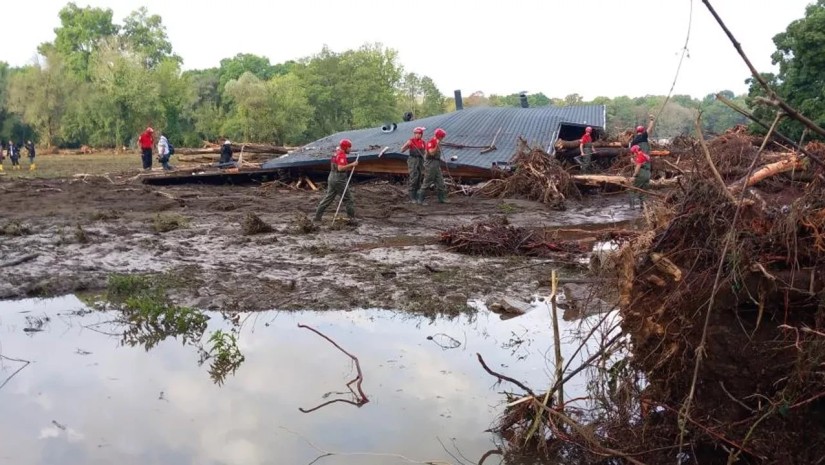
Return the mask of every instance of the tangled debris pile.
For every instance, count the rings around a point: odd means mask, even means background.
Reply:
[[[469,225],[453,227],[442,232],[439,238],[440,242],[449,246],[448,250],[471,255],[503,256],[508,255],[548,256],[563,253],[572,254],[584,252],[583,248],[578,242],[550,240],[541,233],[510,225],[506,217],[499,217],[491,220],[474,223]]]
[[[600,362],[590,361],[594,379],[588,398],[564,403],[554,399],[560,389],[558,384],[545,394],[528,394],[510,403],[497,430],[518,451],[524,447],[566,457],[566,463],[593,463],[608,455],[628,463],[819,463],[825,456],[825,322],[825,170],[796,155],[766,156],[757,150],[751,137],[733,132],[710,146],[710,159],[718,162],[722,180],[708,173],[716,169],[707,163],[686,178],[689,189],[675,189],[648,211],[649,231],[624,242],[616,256],[622,332],[626,338],[611,339],[600,348]],[[804,149],[819,159],[825,154],[822,144],[810,143]],[[808,183],[786,175],[793,170],[803,171]],[[617,350],[627,350],[627,356],[617,356]]]
[[[565,210],[565,199],[571,195],[579,197],[579,192],[568,173],[558,161],[539,148],[530,149],[522,138],[519,145],[519,152],[514,158],[515,167],[512,173],[505,173],[502,178],[490,180],[476,192],[480,195],[490,198],[521,198],[540,202],[546,204],[553,210]]]

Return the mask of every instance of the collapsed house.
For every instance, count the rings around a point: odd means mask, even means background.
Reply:
[[[556,140],[574,140],[580,138],[587,126],[591,126],[596,134],[604,134],[606,122],[606,109],[604,105],[585,105],[581,106],[520,108],[504,107],[479,107],[462,109],[460,104],[455,112],[399,123],[388,123],[383,126],[336,133],[306,145],[288,154],[262,164],[262,170],[287,170],[304,174],[329,172],[329,160],[341,139],[350,139],[353,144],[350,159],[359,158],[359,174],[407,175],[407,154],[399,152],[416,126],[426,127],[425,138],[430,138],[435,128],[442,128],[448,133],[442,144],[442,169],[453,178],[484,180],[491,178],[495,169],[509,169],[518,150],[519,139],[524,139],[531,147],[539,147],[549,154],[554,154]]]

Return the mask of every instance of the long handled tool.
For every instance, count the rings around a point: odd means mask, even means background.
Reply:
[[[336,220],[338,215],[345,195],[355,170],[355,166],[350,170],[350,174],[346,183],[344,189],[341,194],[337,208],[331,224],[334,224],[335,220]],[[356,156],[356,163],[360,156],[360,151]]]

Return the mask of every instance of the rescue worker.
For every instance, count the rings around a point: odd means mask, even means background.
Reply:
[[[352,142],[348,139],[342,139],[334,155],[331,160],[330,172],[328,178],[327,192],[317,207],[313,221],[317,223],[321,222],[323,213],[339,195],[343,196],[342,203],[344,204],[347,215],[350,220],[354,220],[355,216],[354,204],[354,200],[351,189],[346,189],[349,173],[353,169],[358,165],[358,160],[348,163],[347,156],[352,148]]]
[[[409,155],[407,161],[409,176],[409,194],[411,203],[417,203],[417,195],[421,185],[423,173],[424,159],[426,152],[426,143],[423,138],[425,128],[421,127],[416,127],[413,131],[413,137],[406,142],[400,149],[401,154],[409,149]]]
[[[441,169],[441,159],[442,151],[441,142],[446,136],[446,131],[438,127],[434,132],[434,137],[427,142],[424,164],[424,179],[418,191],[418,204],[425,205],[424,201],[426,190],[430,185],[434,184],[437,194],[439,203],[446,203],[446,190]]]
[[[152,166],[153,138],[153,128],[149,127],[139,136],[139,145],[141,149],[142,164],[144,171],[150,171]]]
[[[170,152],[168,139],[162,131],[157,146],[158,155],[158,159],[162,166],[164,170],[168,171],[173,169],[169,166]]]
[[[30,162],[30,166],[29,170],[32,171],[36,169],[36,166],[34,162],[36,151],[33,141],[29,140],[25,143],[25,147],[27,151],[29,160]]]
[[[221,152],[220,156],[219,165],[227,164],[231,162],[233,154],[231,146],[231,141],[227,139],[224,142],[221,148]]]
[[[11,140],[9,139],[8,150],[9,157],[12,163],[12,170],[20,170],[21,168],[19,164],[19,147]]]
[[[589,173],[592,160],[592,155],[596,152],[593,148],[592,131],[592,127],[588,126],[585,130],[585,133],[580,140],[579,148],[580,150],[580,155],[574,158],[579,164],[582,173]]]
[[[646,190],[649,186],[651,175],[651,159],[649,155],[641,149],[639,145],[633,145],[631,148],[631,154],[634,163],[633,182],[633,186],[638,189]],[[639,208],[643,208],[644,193],[640,191],[635,191],[630,194],[630,204],[631,208],[635,207],[634,199],[638,198],[639,202]]]
[[[641,125],[636,127],[636,135],[632,139],[629,145],[631,147],[637,144],[641,150],[650,157],[651,149],[649,142],[649,134],[653,131],[655,119],[652,115],[649,118],[649,122],[647,128]]]

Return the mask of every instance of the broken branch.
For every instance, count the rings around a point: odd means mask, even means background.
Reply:
[[[360,364],[359,359],[342,348],[334,341],[319,331],[307,325],[298,324],[298,327],[307,329],[315,333],[328,341],[340,351],[352,359],[355,365],[357,374],[355,378],[347,383],[346,385],[355,399],[354,401],[343,399],[336,399],[325,402],[313,408],[309,409],[298,408],[303,413],[309,413],[316,410],[333,403],[340,402],[346,403],[360,407],[369,402],[369,400],[362,389],[363,376]],[[357,392],[352,386],[354,383],[357,390]]]

